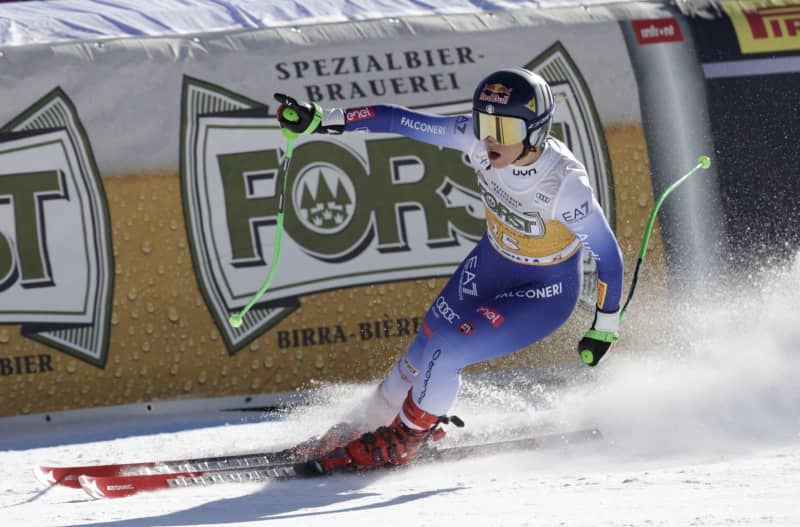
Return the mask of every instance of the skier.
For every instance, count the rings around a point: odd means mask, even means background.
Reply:
[[[281,105],[276,113],[281,126],[296,134],[323,133],[332,134],[359,131],[400,134],[419,141],[464,152],[476,171],[485,210],[487,230],[430,306],[418,335],[364,407],[364,414],[335,426],[324,435],[294,447],[299,456],[314,457],[313,467],[327,473],[342,468],[361,470],[389,464],[406,464],[426,439],[442,435],[437,426],[456,399],[464,366],[501,357],[539,341],[564,324],[576,307],[581,289],[582,271],[581,247],[588,247],[596,261],[599,282],[594,322],[578,345],[582,361],[594,367],[617,341],[623,272],[621,251],[590,186],[585,168],[563,143],[549,136],[555,103],[549,86],[541,76],[520,67],[495,71],[480,82],[474,90],[472,115],[441,116],[418,112],[395,105],[376,105],[345,109],[323,109],[315,103],[300,103],[284,94],[274,94]]]

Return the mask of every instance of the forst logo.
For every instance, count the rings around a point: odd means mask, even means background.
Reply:
[[[0,206],[9,206],[13,220],[7,225],[15,225],[13,237],[0,230],[0,292],[9,288],[16,283],[26,289],[54,286],[54,280],[51,257],[47,249],[47,226],[43,218],[46,214],[46,202],[55,200],[68,201],[64,173],[60,170],[43,170],[45,171],[0,174]]]
[[[481,185],[485,207],[502,220],[503,224],[507,225],[518,232],[527,236],[538,237],[543,237],[545,232],[544,221],[538,213],[534,213],[528,217],[524,217],[517,214],[512,211],[497,199],[486,187]]]
[[[106,197],[89,141],[73,104],[63,91],[56,87],[0,130],[0,273],[0,323],[22,324],[22,335],[63,351],[81,360],[100,367],[105,365],[109,343],[111,300],[113,292],[113,257]]]
[[[294,209],[299,212],[298,219],[309,229],[319,233],[333,233],[343,231],[352,219],[355,205],[354,201],[356,192],[352,182],[344,173],[335,166],[325,163],[311,164],[299,173],[294,186],[293,197]]]
[[[476,242],[485,231],[484,212],[473,171],[457,150],[442,149],[399,136],[344,134],[333,137],[304,136],[297,139],[286,174],[282,173],[286,142],[273,116],[265,112],[261,104],[206,83],[186,78],[184,85],[184,159],[181,177],[190,243],[200,287],[230,353],[236,352],[299,305],[299,296],[325,290],[387,281],[442,276],[455,271],[466,249]],[[232,328],[227,322],[229,313],[241,308],[257,290],[271,264],[279,206],[285,197],[287,205],[284,211],[281,264],[266,300],[274,304],[255,304],[242,328]],[[347,111],[348,119],[369,118],[373,111],[368,107]],[[285,178],[286,197],[281,194]]]

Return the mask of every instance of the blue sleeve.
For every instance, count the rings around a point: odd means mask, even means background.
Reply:
[[[396,105],[375,105],[345,109],[345,131],[358,131],[399,134],[412,139],[437,146],[468,152],[476,140],[472,130],[472,117],[465,115],[443,116],[418,112]]]
[[[576,170],[569,170],[559,196],[556,209],[557,219],[565,224],[582,242],[585,247],[590,250],[597,267],[598,281],[597,307],[603,312],[614,312],[619,309],[622,295],[624,269],[622,255],[615,236],[606,219],[602,209],[594,196],[585,172]]]

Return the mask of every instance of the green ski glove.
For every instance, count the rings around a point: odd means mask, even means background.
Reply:
[[[612,350],[619,337],[618,333],[620,320],[619,315],[619,310],[611,313],[604,312],[596,309],[594,321],[591,328],[580,341],[578,345],[578,352],[583,363],[589,366],[596,366],[606,353]]]
[[[281,103],[276,114],[281,128],[297,136],[315,133],[338,134],[343,133],[345,122],[343,109],[338,108],[324,110],[316,103],[305,102],[301,103],[289,96],[275,92],[275,99]]]

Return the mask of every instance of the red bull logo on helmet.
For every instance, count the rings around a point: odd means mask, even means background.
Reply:
[[[491,84],[485,84],[479,96],[479,100],[499,104],[507,104],[511,95],[512,89],[500,83],[493,83]]]

